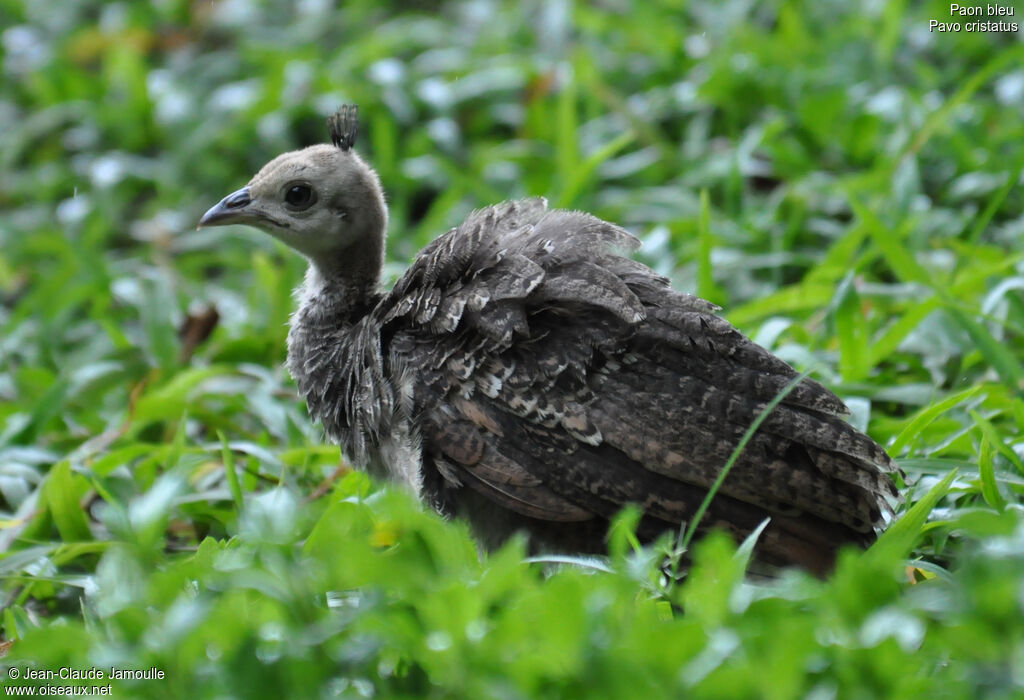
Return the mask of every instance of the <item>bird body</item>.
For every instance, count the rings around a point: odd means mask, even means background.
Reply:
[[[643,509],[638,534],[648,540],[691,519],[750,424],[797,375],[791,367],[741,334],[700,298],[673,290],[668,280],[625,255],[640,243],[624,229],[583,212],[550,210],[542,198],[506,202],[479,210],[425,248],[389,293],[379,290],[387,215],[377,174],[354,153],[354,112],[340,112],[331,121],[332,146],[316,146],[277,157],[241,189],[210,210],[199,224],[248,223],[273,233],[311,260],[288,337],[288,367],[309,409],[352,462],[378,476],[404,483],[442,512],[465,516],[486,546],[497,545],[517,530],[527,532],[535,548],[582,552],[602,552],[609,520],[627,503]],[[757,548],[762,561],[826,572],[841,544],[869,544],[890,508],[893,463],[881,447],[840,418],[846,406],[822,385],[806,377],[796,384],[751,437],[710,506],[704,522],[742,539],[770,516]],[[309,187],[313,204],[295,190]]]

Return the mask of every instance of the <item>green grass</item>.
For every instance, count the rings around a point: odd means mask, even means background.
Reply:
[[[929,34],[928,19],[949,19],[944,3],[623,3],[513,2],[378,3],[134,2],[0,0],[0,624],[9,647],[0,684],[11,685],[8,668],[159,667],[164,680],[113,681],[120,697],[1017,697],[1024,693],[1024,460],[1024,190],[1024,48],[1017,34]],[[908,476],[898,524],[868,553],[849,552],[825,583],[795,572],[773,581],[744,580],[748,551],[716,537],[694,544],[696,564],[679,584],[660,569],[679,562],[680,548],[670,537],[648,548],[634,546],[628,510],[611,531],[609,560],[527,561],[520,542],[481,559],[467,532],[355,473],[335,478],[342,457],[309,421],[282,366],[286,325],[304,263],[270,239],[244,229],[193,230],[200,215],[277,153],[324,140],[324,116],[344,101],[361,105],[360,150],[381,173],[392,212],[388,275],[397,276],[417,250],[477,206],[529,193],[621,223],[645,240],[640,259],[719,304],[728,320],[802,371],[811,370],[851,404],[855,420],[898,459]],[[209,336],[197,332],[212,308],[219,319]]]

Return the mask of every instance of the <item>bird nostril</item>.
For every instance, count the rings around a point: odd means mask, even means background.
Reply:
[[[225,207],[233,209],[242,207],[248,205],[251,201],[250,194],[247,188],[245,188],[230,195],[224,199],[223,204]]]

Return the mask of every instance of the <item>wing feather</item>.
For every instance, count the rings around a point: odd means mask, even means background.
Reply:
[[[428,246],[377,309],[388,338],[391,370],[413,378],[413,414],[419,416],[427,484],[434,484],[433,498],[457,509],[460,502],[477,504],[465,511],[482,524],[486,519],[479,497],[507,513],[505,520],[544,537],[551,546],[585,540],[599,550],[601,528],[575,525],[613,517],[627,502],[644,508],[643,530],[651,537],[692,517],[745,430],[771,399],[798,375],[791,367],[738,332],[704,300],[672,290],[667,279],[618,253],[636,248],[638,241],[622,229],[582,212],[547,211],[543,199],[508,202],[478,212]],[[848,409],[820,383],[805,378],[766,419],[739,459],[708,513],[708,523],[742,538],[769,516],[773,519],[760,544],[765,560],[824,569],[840,543],[870,541],[895,491],[886,472],[897,468],[882,448],[838,417]]]

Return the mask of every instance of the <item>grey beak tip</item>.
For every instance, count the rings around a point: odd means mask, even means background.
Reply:
[[[197,225],[197,230],[207,226],[221,225],[230,223],[238,217],[252,201],[249,189],[245,187],[229,195],[212,207],[202,216]]]

